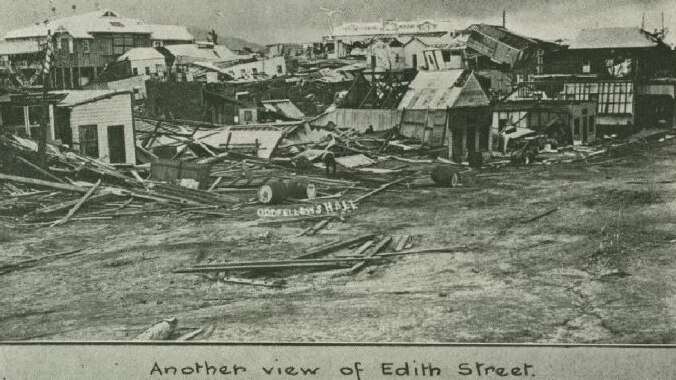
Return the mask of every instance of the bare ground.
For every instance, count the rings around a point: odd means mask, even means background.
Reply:
[[[380,193],[361,205],[359,212],[312,237],[294,238],[307,224],[282,227],[247,227],[243,222],[214,218],[187,221],[184,217],[153,216],[94,222],[73,222],[58,228],[22,229],[0,224],[0,261],[6,262],[87,247],[83,252],[31,268],[0,275],[0,340],[129,340],[160,319],[175,316],[184,330],[213,324],[213,332],[197,339],[237,341],[364,342],[515,342],[586,343],[676,343],[676,217],[676,183],[668,183],[676,176],[676,146],[672,144],[634,152],[624,157],[592,165],[582,163],[505,168],[499,171],[473,171],[463,176],[463,187],[452,189],[402,189]],[[289,258],[328,240],[367,232],[393,235],[414,234],[415,248],[467,245],[466,252],[403,256],[386,265],[369,267],[357,275],[345,276],[337,271],[287,274],[288,286],[280,290],[214,282],[195,274],[172,274],[172,270],[198,261]],[[556,206],[558,211],[528,223],[523,221]],[[255,220],[255,209],[243,209],[241,220]]]

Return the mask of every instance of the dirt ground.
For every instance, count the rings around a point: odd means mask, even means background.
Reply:
[[[355,214],[312,237],[292,237],[309,225],[298,224],[281,227],[248,227],[244,221],[257,219],[255,208],[244,209],[237,221],[217,217],[193,221],[171,215],[69,223],[59,228],[19,229],[6,222],[0,233],[0,261],[7,262],[85,247],[83,252],[31,268],[0,275],[0,340],[129,340],[160,319],[176,316],[183,331],[213,325],[214,331],[196,339],[227,341],[353,342],[496,342],[595,343],[676,343],[676,181],[676,143],[654,147],[596,164],[576,163],[503,168],[497,171],[472,171],[462,176],[462,187],[451,189],[424,188],[390,190],[366,200]],[[342,275],[337,271],[286,274],[287,288],[273,289],[214,282],[196,274],[175,274],[171,271],[199,261],[290,258],[326,241],[364,233],[414,236],[414,248],[468,246],[463,252],[402,256],[385,265],[371,266],[354,276]],[[532,222],[523,221],[553,207],[559,210]]]

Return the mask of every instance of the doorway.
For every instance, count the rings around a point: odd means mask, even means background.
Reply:
[[[110,163],[124,163],[126,158],[124,125],[116,125],[107,127],[108,135],[108,139],[109,157]]]

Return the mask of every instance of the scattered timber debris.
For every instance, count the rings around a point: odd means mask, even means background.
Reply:
[[[162,320],[151,327],[136,337],[134,340],[145,341],[149,341],[168,340],[174,335],[178,328],[178,320],[174,317]]]

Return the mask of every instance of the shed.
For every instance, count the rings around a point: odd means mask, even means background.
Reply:
[[[442,71],[419,72],[409,87],[398,107],[402,112],[400,134],[419,141],[424,145],[435,147],[448,146],[448,156],[458,161],[464,160],[468,154],[477,151],[490,151],[490,101],[472,72],[465,70],[446,70]]]
[[[96,90],[66,91],[66,96],[57,106],[56,138],[78,150],[82,155],[110,163],[136,163],[134,130],[132,112],[132,95],[130,91]]]

